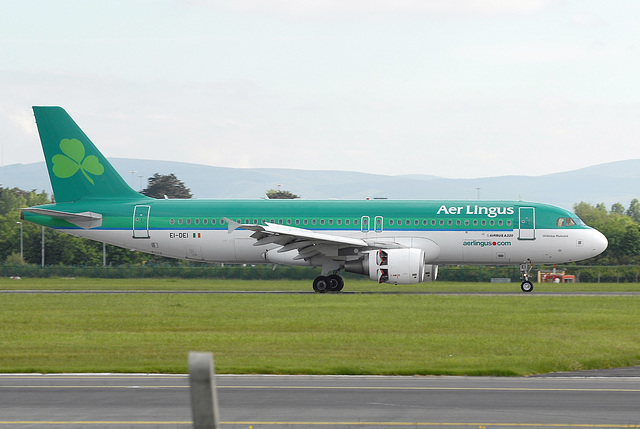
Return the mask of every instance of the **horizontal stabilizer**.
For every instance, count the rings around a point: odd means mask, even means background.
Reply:
[[[22,211],[64,220],[77,226],[84,229],[89,229],[99,227],[102,225],[102,214],[91,212],[73,213],[37,208],[24,208]]]

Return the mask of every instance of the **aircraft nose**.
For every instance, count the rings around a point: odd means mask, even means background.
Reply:
[[[600,254],[605,251],[608,246],[608,241],[606,237],[600,232],[594,229],[592,232],[591,242],[592,246],[591,247],[593,252],[592,256],[596,256]]]

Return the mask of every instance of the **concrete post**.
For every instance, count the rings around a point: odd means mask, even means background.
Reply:
[[[204,352],[190,352],[188,359],[190,387],[192,415],[194,429],[216,429],[220,427],[218,421],[218,405],[214,375],[213,354]]]

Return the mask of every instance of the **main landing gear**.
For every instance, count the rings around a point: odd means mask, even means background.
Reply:
[[[532,282],[529,277],[529,273],[532,267],[531,260],[529,259],[524,262],[524,263],[520,265],[520,275],[523,280],[521,284],[521,290],[527,293],[533,291],[534,287]]]
[[[313,283],[313,287],[314,291],[318,293],[335,292],[339,292],[343,289],[344,285],[344,279],[340,276],[336,274],[332,274],[328,276],[319,276],[314,279]]]

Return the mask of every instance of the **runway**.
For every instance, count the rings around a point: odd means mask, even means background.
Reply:
[[[16,294],[69,295],[89,295],[93,294],[100,295],[137,294],[164,295],[210,295],[214,294],[287,295],[318,295],[313,291],[223,291],[201,290],[0,290],[0,295],[5,294],[9,295]],[[338,295],[433,295],[456,296],[515,296],[524,297],[547,296],[605,296],[609,297],[620,296],[640,296],[640,292],[618,291],[610,292],[539,292],[525,293],[515,290],[510,292],[450,291],[341,291]]]
[[[466,377],[299,376],[252,376],[222,375],[217,377],[221,425],[226,428],[302,428],[306,427],[357,428],[399,427],[522,428],[564,427],[609,428],[637,426],[640,422],[640,377],[637,368],[626,372],[624,377],[597,376],[516,378]],[[0,374],[0,427],[38,428],[49,427],[83,428],[164,427],[186,428],[192,426],[187,375],[158,375],[96,374],[76,375]]]

